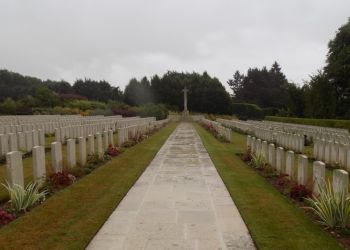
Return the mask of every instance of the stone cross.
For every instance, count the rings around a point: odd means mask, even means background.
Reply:
[[[183,88],[184,96],[184,112],[187,112],[188,111],[187,106],[187,96],[188,90],[186,85],[184,89]]]

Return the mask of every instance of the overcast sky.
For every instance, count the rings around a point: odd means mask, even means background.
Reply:
[[[123,89],[130,78],[162,74],[169,70],[206,72],[217,77],[225,84],[237,69],[244,73],[250,67],[270,66],[275,60],[279,62],[288,79],[297,83],[301,83],[323,66],[325,62],[328,41],[333,38],[337,29],[346,22],[350,14],[350,0],[169,0],[0,0],[0,68],[5,68],[22,74],[34,76],[44,79],[66,80],[72,83],[77,78],[105,79],[115,86],[119,86]]]

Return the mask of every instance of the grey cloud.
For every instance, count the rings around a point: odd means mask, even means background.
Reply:
[[[228,0],[147,0],[116,1],[110,0],[51,0],[0,0],[0,25],[1,29],[0,50],[0,67],[43,78],[64,79],[73,82],[76,78],[87,77],[98,79],[105,79],[124,88],[130,78],[164,73],[168,70],[195,71],[206,71],[210,74],[216,76],[224,83],[237,69],[244,72],[250,67],[270,66],[275,59],[280,63],[289,80],[300,83],[324,65],[328,42],[334,35],[339,26],[346,22],[349,15],[350,4],[349,0],[296,0],[257,0],[240,1]]]

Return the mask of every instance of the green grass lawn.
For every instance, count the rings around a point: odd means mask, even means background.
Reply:
[[[246,145],[246,136],[233,132],[233,142],[229,144],[220,142],[216,139],[208,132],[200,126],[196,124],[195,126],[219,173],[246,223],[249,230],[256,245],[260,249],[281,249],[285,250],[292,249],[343,249],[330,235],[322,230],[319,226],[314,224],[301,209],[296,207],[285,197],[278,192],[275,188],[256,172],[248,166],[234,154],[245,151]]]
[[[177,124],[172,123],[163,128],[147,139],[133,147],[128,149],[121,155],[113,159],[72,185],[57,193],[42,204],[10,224],[0,229],[0,249],[84,249],[95,234],[145,169],[173,130],[174,130]]]

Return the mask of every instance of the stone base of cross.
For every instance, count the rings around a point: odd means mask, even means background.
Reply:
[[[190,121],[190,117],[189,112],[188,110],[184,110],[182,113],[182,121]]]

